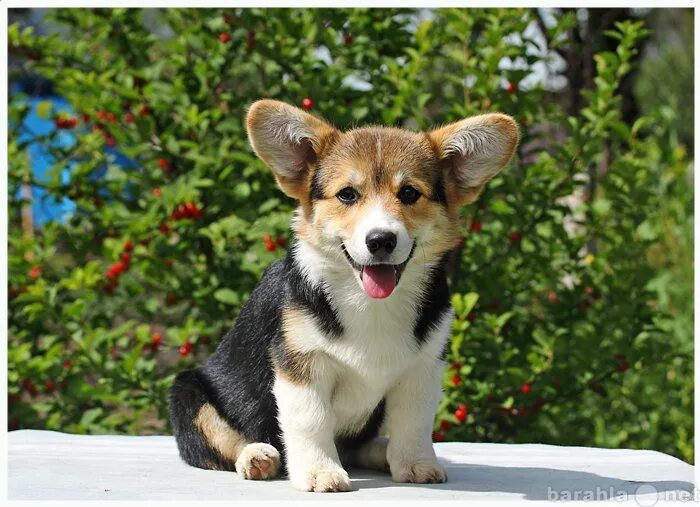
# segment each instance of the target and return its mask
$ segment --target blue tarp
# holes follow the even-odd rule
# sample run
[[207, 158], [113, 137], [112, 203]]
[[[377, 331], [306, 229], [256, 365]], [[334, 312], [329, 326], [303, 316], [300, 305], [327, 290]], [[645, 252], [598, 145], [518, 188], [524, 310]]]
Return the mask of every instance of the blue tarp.
[[[51, 145], [47, 145], [45, 139], [32, 140], [50, 134], [57, 129], [52, 118], [42, 118], [39, 114], [37, 108], [42, 103], [51, 102], [53, 113], [61, 111], [68, 115], [76, 114], [69, 103], [63, 97], [53, 96], [41, 96], [29, 97], [21, 96], [10, 100], [17, 100], [27, 103], [30, 107], [30, 112], [26, 115], [19, 138], [20, 142], [30, 141], [27, 147], [35, 180], [40, 182], [50, 180], [48, 173], [55, 161], [50, 152]], [[76, 208], [75, 202], [66, 197], [58, 199], [47, 194], [45, 189], [34, 186], [32, 190], [33, 203], [32, 207], [33, 219], [36, 227], [48, 221], [57, 220], [62, 222], [69, 218]], [[113, 147], [105, 146], [104, 151], [113, 156], [113, 163], [125, 168], [133, 168], [138, 165], [131, 159], [125, 156]], [[71, 147], [77, 140], [71, 130], [58, 130], [58, 134], [53, 142], [53, 147]], [[63, 183], [69, 183], [71, 165], [62, 171], [61, 178]], [[105, 175], [106, 169], [106, 164], [91, 175], [91, 179], [96, 179]], [[20, 91], [19, 86], [11, 84], [11, 96], [15, 93]], [[87, 128], [81, 121], [76, 129]]]

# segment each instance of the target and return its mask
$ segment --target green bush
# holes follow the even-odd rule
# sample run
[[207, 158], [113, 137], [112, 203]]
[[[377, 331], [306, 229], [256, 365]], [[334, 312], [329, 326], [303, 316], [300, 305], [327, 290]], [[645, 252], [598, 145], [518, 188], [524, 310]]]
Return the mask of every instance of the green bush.
[[[9, 418], [11, 426], [80, 432], [166, 433], [166, 391], [177, 371], [201, 362], [211, 353], [266, 267], [285, 253], [293, 203], [275, 188], [272, 176], [249, 148], [243, 124], [246, 107], [257, 98], [270, 97], [300, 105], [344, 128], [372, 122], [421, 129], [487, 111], [504, 111], [521, 122], [522, 142], [515, 160], [463, 214], [464, 241], [450, 260], [450, 282], [457, 314], [434, 437], [438, 440], [550, 443], [654, 448], [692, 461], [692, 306], [680, 304], [691, 273], [692, 192], [686, 180], [690, 160], [671, 132], [669, 111], [649, 114], [630, 125], [622, 121], [617, 86], [635, 63], [636, 45], [647, 33], [640, 23], [623, 22], [607, 35], [617, 40], [617, 51], [596, 54], [595, 88], [581, 91], [588, 104], [576, 118], [565, 115], [556, 91], [528, 83], [527, 75], [548, 60], [540, 41], [525, 35], [536, 14], [529, 10], [356, 10], [58, 9], [49, 16], [69, 28], [60, 35], [39, 35], [11, 25], [8, 40], [13, 53], [25, 56], [21, 70], [47, 77], [75, 109], [72, 113], [39, 103], [36, 112], [55, 120], [57, 129], [36, 139], [20, 136], [22, 121], [30, 109], [21, 93], [11, 96], [9, 155], [10, 241]], [[20, 224], [29, 185], [41, 186], [54, 198], [71, 197], [78, 208], [67, 221], [48, 223], [34, 233]], [[36, 140], [49, 146], [55, 161], [47, 179], [34, 179], [25, 147]], [[550, 47], [567, 44], [567, 31], [576, 21], [570, 14], [556, 16], [545, 35]], [[117, 164], [116, 150], [135, 161], [134, 169]], [[54, 140], [69, 131], [76, 141], [58, 146]]]

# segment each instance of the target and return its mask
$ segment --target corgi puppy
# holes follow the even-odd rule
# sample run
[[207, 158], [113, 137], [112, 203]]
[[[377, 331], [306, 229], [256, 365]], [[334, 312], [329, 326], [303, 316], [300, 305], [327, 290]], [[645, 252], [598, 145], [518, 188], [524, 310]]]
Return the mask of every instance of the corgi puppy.
[[320, 119], [283, 102], [263, 100], [254, 103], [247, 114], [247, 131], [252, 148], [272, 172], [281, 190], [300, 203], [291, 224], [295, 238], [286, 256], [269, 267], [213, 355], [201, 367], [178, 374], [169, 392], [169, 412], [180, 455], [188, 464], [205, 469], [236, 471], [244, 479], [272, 479], [286, 471], [293, 487], [303, 491], [334, 492], [352, 489], [346, 467], [353, 466], [386, 470], [396, 482], [439, 483], [447, 480], [445, 469], [437, 462], [431, 439], [434, 416], [441, 394], [441, 377], [453, 317], [443, 261], [459, 240], [459, 207], [474, 201], [487, 183], [511, 160], [520, 135], [514, 119], [502, 114], [487, 114], [461, 120], [426, 133], [374, 126], [342, 132]]

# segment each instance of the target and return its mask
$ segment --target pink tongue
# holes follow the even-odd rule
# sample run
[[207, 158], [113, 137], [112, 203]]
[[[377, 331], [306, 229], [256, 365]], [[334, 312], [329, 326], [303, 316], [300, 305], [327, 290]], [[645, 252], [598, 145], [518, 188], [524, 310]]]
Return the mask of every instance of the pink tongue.
[[393, 266], [389, 265], [369, 265], [364, 267], [362, 278], [363, 287], [368, 296], [375, 298], [385, 298], [392, 294], [397, 282], [395, 270]]

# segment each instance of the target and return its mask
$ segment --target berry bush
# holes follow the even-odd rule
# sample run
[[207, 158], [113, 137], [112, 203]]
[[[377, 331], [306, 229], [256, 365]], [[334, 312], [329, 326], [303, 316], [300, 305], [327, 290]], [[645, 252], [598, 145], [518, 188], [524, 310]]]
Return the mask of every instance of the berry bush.
[[[689, 155], [674, 133], [668, 108], [626, 122], [622, 116], [620, 84], [637, 65], [638, 46], [648, 32], [639, 21], [623, 21], [605, 35], [610, 48], [595, 53], [594, 86], [572, 91], [551, 82], [551, 53], [568, 46], [577, 20], [573, 13], [552, 12], [546, 22], [533, 10], [235, 9], [57, 9], [46, 18], [64, 29], [42, 35], [16, 24], [9, 28], [10, 53], [20, 62], [10, 79], [34, 75], [50, 81], [69, 106], [59, 107], [18, 90], [11, 95], [9, 109], [9, 426], [86, 433], [167, 433], [166, 392], [177, 370], [198, 364], [211, 353], [268, 264], [286, 253], [293, 203], [275, 188], [272, 176], [249, 148], [243, 122], [247, 105], [261, 97], [277, 98], [321, 115], [343, 128], [371, 122], [420, 129], [489, 111], [508, 112], [521, 124], [522, 141], [515, 159], [475, 203], [463, 210], [463, 238], [450, 259], [449, 276], [456, 316], [444, 379], [444, 395], [435, 423], [434, 440], [549, 443], [654, 448], [692, 461], [692, 309], [672, 287], [688, 286], [680, 252], [691, 252], [692, 192], [688, 183]], [[33, 190], [48, 199], [76, 204], [69, 216], [33, 228], [28, 218]], [[49, 152], [52, 166], [42, 179], [34, 175], [29, 150], [37, 145]], [[30, 132], [24, 120], [32, 112], [54, 125], [44, 133]], [[563, 106], [565, 92], [585, 104], [574, 115]]]

